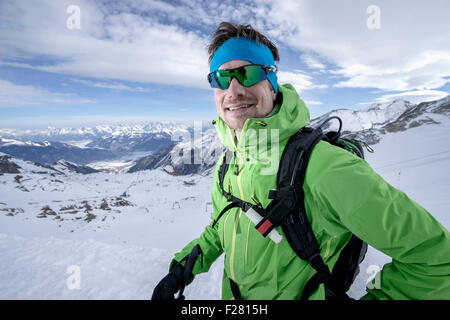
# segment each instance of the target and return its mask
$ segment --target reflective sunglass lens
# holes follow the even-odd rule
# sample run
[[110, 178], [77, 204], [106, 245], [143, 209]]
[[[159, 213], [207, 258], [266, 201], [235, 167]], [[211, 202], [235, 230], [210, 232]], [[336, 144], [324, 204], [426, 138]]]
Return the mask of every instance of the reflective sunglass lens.
[[240, 84], [246, 87], [249, 87], [257, 83], [266, 79], [266, 73], [263, 66], [259, 65], [248, 65], [241, 67], [237, 68], [228, 70], [217, 70], [213, 72], [208, 75], [208, 80], [212, 88], [228, 89], [232, 78], [235, 77]]

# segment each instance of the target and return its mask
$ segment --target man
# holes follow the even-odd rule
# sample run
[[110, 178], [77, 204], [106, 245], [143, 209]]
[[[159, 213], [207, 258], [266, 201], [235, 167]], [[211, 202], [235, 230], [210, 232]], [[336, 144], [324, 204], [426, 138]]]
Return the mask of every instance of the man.
[[[213, 210], [212, 221], [200, 236], [175, 255], [170, 267], [171, 272], [155, 288], [153, 299], [170, 299], [183, 285], [182, 280], [186, 258], [195, 246], [200, 246], [202, 257], [195, 264], [189, 281], [197, 274], [207, 271], [220, 254], [226, 253], [222, 287], [222, 298], [263, 299], [299, 299], [308, 281], [316, 272], [307, 261], [299, 259], [285, 239], [278, 243], [261, 235], [241, 208], [232, 208], [218, 216], [230, 204], [220, 188], [245, 201], [266, 208], [271, 201], [268, 197], [269, 190], [276, 188], [277, 171], [266, 174], [260, 173], [271, 165], [254, 152], [255, 143], [268, 142], [270, 134], [259, 134], [261, 129], [277, 131], [278, 160], [290, 137], [309, 124], [309, 112], [293, 87], [289, 84], [281, 85], [277, 83], [275, 61], [279, 61], [278, 50], [268, 39], [251, 27], [222, 22], [216, 31], [209, 47], [210, 61], [209, 83], [215, 88], [215, 101], [219, 117], [214, 122], [220, 138], [225, 146], [235, 153], [220, 187], [218, 173], [224, 158], [217, 165], [212, 193]], [[410, 199], [402, 192], [392, 187], [371, 169], [365, 161], [324, 141], [320, 141], [313, 149], [303, 185], [306, 213], [320, 248], [320, 255], [331, 271], [341, 252], [353, 234], [377, 249], [392, 257], [392, 263], [386, 264], [381, 271], [381, 283], [377, 288], [369, 289], [363, 299], [450, 299], [450, 233], [424, 209]], [[322, 283], [308, 299], [325, 299], [325, 289]], [[250, 131], [259, 135], [256, 139], [246, 139]], [[281, 228], [276, 228], [279, 234], [283, 235]]]

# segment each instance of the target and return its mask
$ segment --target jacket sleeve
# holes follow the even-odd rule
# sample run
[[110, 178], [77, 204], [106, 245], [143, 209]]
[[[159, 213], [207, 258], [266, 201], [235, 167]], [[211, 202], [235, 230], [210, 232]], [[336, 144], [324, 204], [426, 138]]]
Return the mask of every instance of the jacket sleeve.
[[193, 274], [196, 275], [205, 272], [207, 272], [213, 263], [223, 252], [223, 250], [216, 230], [212, 228], [209, 224], [200, 236], [199, 238], [195, 239], [185, 246], [180, 252], [176, 253], [170, 265], [169, 271], [171, 271], [176, 264], [188, 255], [196, 244], [199, 244], [202, 252], [196, 262], [193, 270]]
[[218, 199], [220, 199], [221, 194], [217, 177], [217, 173], [219, 165], [217, 165], [214, 181], [212, 188], [212, 197], [213, 211], [210, 224], [206, 226], [204, 230], [200, 236], [189, 243], [179, 252], [175, 254], [174, 258], [170, 264], [169, 271], [171, 271], [178, 261], [179, 262], [189, 255], [194, 246], [198, 244], [200, 246], [202, 253], [197, 260], [194, 267], [193, 272], [194, 275], [200, 274], [208, 271], [213, 263], [223, 252], [223, 248], [217, 230], [217, 225], [214, 229], [212, 226], [213, 222], [218, 210], [217, 205]]
[[367, 294], [362, 299], [450, 299], [450, 236], [448, 230], [435, 219], [429, 212], [412, 200], [403, 192], [393, 187], [375, 172], [365, 161], [354, 156], [343, 150], [334, 150], [333, 159], [329, 159], [328, 168], [318, 175], [315, 189], [315, 194], [324, 210], [329, 213], [328, 219], [348, 230], [373, 247], [391, 257], [393, 262], [384, 265], [381, 271], [379, 285], [373, 288], [366, 287]]

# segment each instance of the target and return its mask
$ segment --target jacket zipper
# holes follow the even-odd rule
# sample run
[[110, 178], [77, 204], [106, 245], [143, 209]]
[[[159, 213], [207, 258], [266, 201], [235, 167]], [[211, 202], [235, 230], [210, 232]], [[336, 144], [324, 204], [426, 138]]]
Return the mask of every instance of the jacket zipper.
[[[239, 209], [234, 223], [232, 237], [232, 245], [230, 257], [230, 271], [232, 279], [235, 280], [234, 264], [235, 248], [236, 235], [239, 222], [242, 213], [242, 209]], [[235, 158], [235, 175], [237, 175], [237, 183], [239, 190], [241, 200], [245, 200], [241, 183], [242, 172], [244, 171], [244, 165], [239, 169], [239, 158], [238, 160], [239, 152], [239, 148], [243, 140], [238, 140], [237, 146], [235, 143], [236, 150], [234, 154]], [[246, 264], [247, 258], [248, 236], [249, 238], [250, 220], [247, 229], [246, 244], [244, 261], [244, 265]], [[258, 207], [262, 208], [261, 204], [252, 194], [251, 198], [257, 205]], [[249, 119], [247, 119], [244, 124], [243, 128], [241, 132], [241, 137], [243, 132], [244, 132], [249, 123]], [[261, 121], [256, 121], [261, 125], [266, 126], [267, 124]], [[245, 160], [245, 153], [244, 158]]]
[[[232, 244], [230, 258], [230, 270], [232, 279], [235, 280], [234, 264], [235, 252], [236, 236], [240, 218], [242, 213], [242, 209], [239, 208], [237, 214], [235, 218], [232, 235]], [[237, 178], [237, 182], [241, 198], [242, 199], [244, 199], [242, 189], [241, 182], [241, 178], [244, 167], [238, 175]]]
[[[234, 267], [235, 249], [237, 229], [242, 212], [242, 209], [238, 209], [238, 212], [235, 219], [233, 228], [232, 237], [232, 241], [231, 245], [232, 245], [230, 257], [230, 269], [231, 277], [234, 281], [236, 279], [235, 274]], [[235, 163], [236, 169], [235, 173], [238, 177], [236, 178], [241, 200], [245, 200], [242, 188], [241, 181], [242, 173], [244, 170], [245, 166], [242, 166], [239, 173], [239, 166], [238, 168], [239, 160], [239, 148], [243, 140], [239, 140], [236, 146], [235, 159]], [[242, 136], [242, 132], [244, 132], [249, 122], [249, 119], [247, 119], [244, 124], [241, 134]]]

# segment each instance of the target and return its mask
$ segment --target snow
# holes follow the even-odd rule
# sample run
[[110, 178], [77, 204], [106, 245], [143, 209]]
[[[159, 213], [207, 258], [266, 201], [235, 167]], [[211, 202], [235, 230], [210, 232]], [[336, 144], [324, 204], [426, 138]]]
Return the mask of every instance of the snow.
[[[315, 126], [321, 123], [328, 118], [334, 116], [341, 118], [343, 125], [342, 130], [354, 132], [371, 129], [376, 129], [380, 128], [387, 123], [396, 120], [400, 115], [413, 106], [410, 102], [400, 99], [398, 99], [391, 102], [373, 104], [366, 108], [357, 111], [348, 109], [342, 109], [334, 110], [321, 117], [316, 118], [311, 121], [312, 125]], [[337, 130], [338, 126], [338, 121], [331, 121], [331, 129]]]
[[50, 137], [79, 136], [83, 140], [87, 140], [86, 137], [91, 140], [95, 137], [100, 138], [123, 136], [138, 137], [144, 134], [165, 132], [164, 133], [172, 134], [175, 131], [187, 131], [192, 125], [187, 121], [181, 121], [177, 122], [151, 122], [144, 125], [138, 124], [99, 125], [92, 127], [66, 128], [59, 128], [51, 126], [44, 129], [28, 130], [30, 129], [14, 129], [0, 128], [0, 136], [10, 138], [17, 138], [19, 139], [25, 136], [30, 137], [36, 140], [40, 140], [44, 137]]
[[[84, 175], [67, 172], [67, 176], [61, 175], [51, 176], [52, 170], [34, 166], [29, 162], [13, 159], [22, 169], [21, 174], [5, 174], [0, 177], [0, 269], [1, 299], [149, 299], [156, 284], [167, 272], [168, 266], [175, 252], [201, 232], [210, 221], [208, 207], [211, 182], [211, 177], [194, 176], [190, 177], [173, 177], [160, 170], [138, 172], [131, 174], [117, 174], [99, 173]], [[202, 298], [206, 299], [213, 293], [214, 297], [220, 297], [220, 288], [210, 288], [211, 278], [218, 284], [222, 272], [219, 264], [210, 274], [199, 276], [197, 282], [205, 284], [199, 290]], [[65, 284], [70, 275], [65, 272], [71, 266], [80, 267], [81, 285], [79, 290], [69, 290]], [[62, 208], [72, 206], [78, 207], [87, 200], [96, 218], [88, 223], [84, 220], [86, 213], [81, 210], [75, 214], [64, 214]], [[110, 199], [121, 195], [125, 190], [131, 196], [122, 198], [133, 205], [113, 208]], [[64, 220], [52, 218], [36, 218], [46, 204]], [[24, 212], [8, 217], [2, 209], [21, 208]], [[106, 211], [98, 209], [103, 199], [107, 199], [112, 211]], [[14, 181], [17, 175], [23, 176], [20, 184]], [[39, 169], [48, 173], [39, 175], [33, 174]], [[183, 184], [185, 180], [196, 185]], [[25, 193], [18, 185], [30, 191]], [[55, 183], [56, 179], [64, 183]]]
[[[210, 193], [213, 177], [209, 175], [171, 176], [161, 169], [131, 173], [98, 173], [83, 175], [70, 172], [61, 173], [12, 158], [22, 168], [20, 174], [0, 174], [0, 288], [0, 299], [150, 299], [154, 287], [167, 272], [168, 266], [174, 254], [199, 235], [210, 221], [211, 206]], [[380, 143], [372, 146], [374, 154], [366, 153], [366, 159], [379, 174], [395, 187], [400, 189], [425, 208], [448, 229], [450, 225], [448, 190], [450, 186], [450, 121], [445, 116], [433, 115], [441, 124], [425, 125], [385, 135]], [[188, 299], [220, 299], [223, 264], [222, 256], [213, 265], [209, 272], [197, 276], [193, 283], [186, 288], [185, 294]], [[364, 295], [367, 280], [392, 259], [370, 247], [360, 273], [349, 293], [354, 299]], [[48, 215], [44, 218], [38, 218], [46, 205], [57, 215]], [[89, 214], [85, 210], [96, 216], [93, 220], [85, 221]], [[75, 208], [76, 213], [67, 213], [68, 206]], [[111, 210], [100, 209], [104, 201]], [[118, 201], [127, 204], [114, 206]]]
[[86, 146], [94, 140], [81, 140], [79, 141], [67, 141], [64, 143], [80, 148], [89, 148]]
[[434, 216], [448, 229], [450, 228], [450, 217], [448, 211], [450, 207], [450, 199], [447, 194], [450, 189], [450, 142], [448, 138], [450, 134], [450, 119], [441, 115], [433, 115], [433, 119], [441, 123], [437, 125], [425, 125], [386, 136], [382, 143], [373, 146], [375, 153], [371, 154], [367, 153], [367, 160], [375, 170], [393, 186], [403, 191], [410, 197], [427, 209]]
[[26, 146], [24, 145], [31, 146], [37, 146], [42, 147], [42, 144], [37, 143], [30, 141], [21, 141], [12, 139], [0, 138], [0, 145], [2, 146], [17, 145]]
[[[450, 188], [450, 142], [446, 137], [450, 137], [450, 120], [446, 117], [433, 114], [433, 118], [442, 123], [438, 125], [425, 125], [404, 131], [386, 135], [380, 143], [371, 147], [376, 151], [372, 154], [368, 152], [365, 153], [366, 159], [373, 168], [379, 174], [391, 185], [405, 192], [408, 196], [423, 207], [430, 213], [448, 230], [450, 229], [450, 216], [448, 210], [450, 206], [450, 199], [448, 195]], [[391, 258], [369, 246], [366, 258], [360, 266], [361, 272], [354, 283], [348, 294], [354, 298], [360, 297], [364, 291], [366, 282], [370, 275], [372, 269], [380, 270], [384, 264], [390, 262]]]
[[125, 172], [133, 166], [135, 165], [135, 161], [129, 161], [123, 160], [125, 161], [116, 160], [118, 161], [100, 161], [87, 164], [90, 167], [97, 170], [103, 171], [116, 172], [120, 173], [121, 172]]

